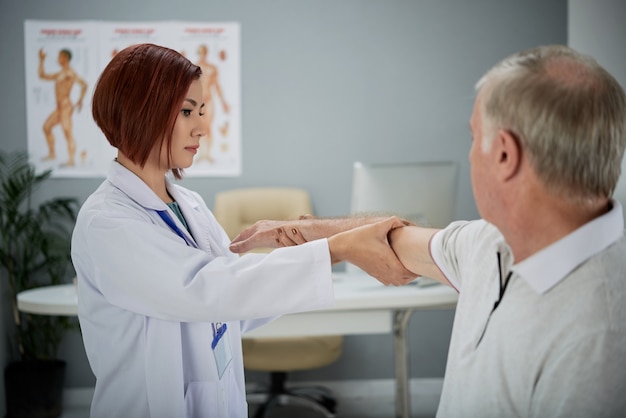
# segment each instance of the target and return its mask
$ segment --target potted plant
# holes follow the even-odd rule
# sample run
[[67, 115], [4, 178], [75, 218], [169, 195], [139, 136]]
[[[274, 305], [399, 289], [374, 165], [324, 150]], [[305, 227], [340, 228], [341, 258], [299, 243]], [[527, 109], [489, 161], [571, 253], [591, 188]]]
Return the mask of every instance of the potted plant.
[[[59, 284], [65, 279], [71, 264], [70, 253], [71, 230], [75, 219], [78, 205], [75, 198], [58, 197], [37, 204], [33, 204], [33, 192], [51, 176], [51, 170], [38, 174], [29, 162], [27, 154], [23, 152], [8, 153], [0, 150], [0, 275], [5, 280], [14, 323], [11, 342], [13, 360], [5, 367], [5, 385], [7, 408], [7, 417], [58, 417], [61, 413], [62, 390], [65, 373], [65, 362], [57, 358], [58, 347], [66, 329], [78, 327], [75, 319], [59, 316], [30, 315], [20, 312], [17, 307], [17, 295], [22, 291], [41, 286]], [[49, 372], [51, 377], [41, 376], [42, 372]], [[51, 394], [44, 394], [50, 388]]]

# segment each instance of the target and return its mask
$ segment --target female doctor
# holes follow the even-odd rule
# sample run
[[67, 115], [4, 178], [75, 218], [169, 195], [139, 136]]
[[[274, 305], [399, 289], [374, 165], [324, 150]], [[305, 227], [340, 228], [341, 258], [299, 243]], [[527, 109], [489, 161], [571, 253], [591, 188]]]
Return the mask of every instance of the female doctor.
[[[139, 44], [120, 51], [105, 68], [95, 88], [92, 105], [93, 117], [107, 139], [119, 151], [106, 179], [84, 203], [79, 213], [72, 239], [72, 259], [78, 276], [78, 312], [86, 353], [96, 380], [91, 417], [247, 417], [240, 334], [280, 314], [329, 307], [333, 301], [331, 261], [342, 261], [341, 249], [333, 250], [330, 238], [278, 250], [266, 255], [251, 254], [240, 257], [228, 251], [229, 239], [199, 195], [170, 181], [168, 171], [177, 179], [182, 178], [182, 169], [191, 165], [203, 135], [201, 70], [177, 52], [153, 44]], [[277, 239], [280, 245], [302, 243], [303, 239], [283, 232]], [[397, 261], [390, 248], [372, 249], [392, 263]], [[381, 234], [399, 224], [392, 220], [382, 223]]]

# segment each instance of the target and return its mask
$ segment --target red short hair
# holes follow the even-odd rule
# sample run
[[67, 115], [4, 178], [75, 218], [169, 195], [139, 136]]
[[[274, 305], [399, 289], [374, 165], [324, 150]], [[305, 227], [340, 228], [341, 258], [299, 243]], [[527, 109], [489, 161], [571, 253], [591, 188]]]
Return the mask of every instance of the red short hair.
[[[202, 70], [179, 53], [171, 49], [153, 44], [137, 44], [124, 49], [115, 55], [103, 71], [96, 85], [92, 102], [92, 114], [95, 121], [106, 137], [110, 144], [135, 163], [144, 166], [155, 145], [161, 148], [165, 140], [169, 151], [174, 125], [186, 94], [192, 82], [200, 78]], [[172, 169], [175, 178], [182, 178], [182, 169]]]

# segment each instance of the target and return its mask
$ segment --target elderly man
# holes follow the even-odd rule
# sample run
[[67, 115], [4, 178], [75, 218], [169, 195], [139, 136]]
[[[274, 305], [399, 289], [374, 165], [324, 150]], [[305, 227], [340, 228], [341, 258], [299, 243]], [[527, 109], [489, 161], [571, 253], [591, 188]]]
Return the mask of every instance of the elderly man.
[[409, 272], [436, 278], [460, 291], [438, 416], [443, 417], [578, 417], [621, 417], [626, 410], [626, 372], [623, 365], [626, 354], [626, 251], [622, 207], [611, 198], [618, 179], [626, 141], [626, 97], [616, 80], [592, 59], [564, 46], [545, 46], [517, 53], [490, 69], [477, 84], [477, 95], [470, 123], [473, 140], [470, 156], [472, 185], [481, 220], [455, 222], [441, 231], [411, 226], [397, 228], [389, 220], [351, 229], [351, 220], [304, 220], [288, 223], [259, 223], [234, 240], [232, 251], [242, 251], [264, 241], [286, 246], [327, 235], [333, 259], [353, 262], [384, 282], [402, 285], [412, 276], [401, 269], [388, 270], [377, 261], [376, 254], [389, 245]]

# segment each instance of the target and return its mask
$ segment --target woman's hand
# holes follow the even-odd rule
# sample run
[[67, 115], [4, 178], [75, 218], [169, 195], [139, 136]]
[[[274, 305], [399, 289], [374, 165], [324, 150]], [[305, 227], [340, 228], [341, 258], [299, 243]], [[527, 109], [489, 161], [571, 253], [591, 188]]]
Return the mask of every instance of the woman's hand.
[[405, 226], [407, 222], [395, 217], [391, 217], [382, 221], [358, 227], [332, 236], [328, 239], [332, 262], [347, 261], [357, 266], [384, 284], [403, 285], [415, 279], [418, 275], [406, 269], [397, 257], [389, 243], [388, 234], [395, 229]]
[[297, 245], [307, 242], [300, 230], [299, 226], [299, 221], [284, 221], [262, 220], [257, 222], [250, 227], [240, 233], [231, 243], [230, 250], [235, 253], [243, 253], [256, 248], [274, 248]]

